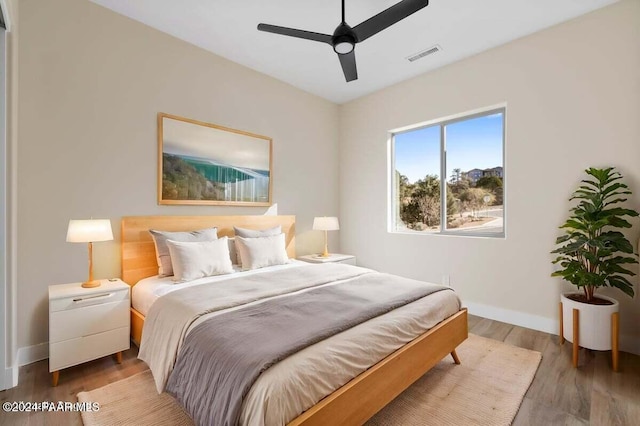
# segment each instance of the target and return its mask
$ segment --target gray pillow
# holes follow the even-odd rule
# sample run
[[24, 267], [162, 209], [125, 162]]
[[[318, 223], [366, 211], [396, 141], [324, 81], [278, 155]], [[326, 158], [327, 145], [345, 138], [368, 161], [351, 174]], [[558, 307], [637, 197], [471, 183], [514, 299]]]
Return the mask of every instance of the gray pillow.
[[282, 234], [282, 229], [280, 225], [271, 228], [260, 230], [255, 230], [236, 227], [234, 226], [235, 235], [240, 237], [247, 238], [255, 238], [272, 236]]
[[228, 243], [230, 259], [233, 265], [234, 264], [239, 264], [239, 258], [237, 254], [237, 251], [234, 237], [230, 237], [232, 238], [228, 238]]
[[158, 275], [162, 277], [173, 275], [173, 269], [169, 249], [166, 242], [168, 240], [183, 242], [193, 242], [212, 241], [217, 239], [217, 227], [207, 229], [183, 232], [172, 232], [153, 230], [149, 230], [153, 238], [155, 246], [158, 266]]

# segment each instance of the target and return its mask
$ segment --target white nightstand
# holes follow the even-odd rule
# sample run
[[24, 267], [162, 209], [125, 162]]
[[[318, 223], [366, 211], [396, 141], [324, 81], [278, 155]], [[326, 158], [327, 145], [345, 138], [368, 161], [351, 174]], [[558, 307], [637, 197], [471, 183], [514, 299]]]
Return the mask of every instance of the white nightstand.
[[328, 257], [322, 257], [316, 254], [301, 256], [297, 259], [309, 263], [341, 263], [353, 265], [356, 265], [356, 256], [350, 255], [333, 253]]
[[82, 288], [80, 283], [53, 285], [49, 286], [49, 369], [52, 374], [53, 386], [58, 386], [59, 370], [115, 353], [119, 364], [122, 359], [121, 351], [129, 349], [130, 345], [130, 286], [118, 279], [114, 281], [102, 280], [100, 287]]

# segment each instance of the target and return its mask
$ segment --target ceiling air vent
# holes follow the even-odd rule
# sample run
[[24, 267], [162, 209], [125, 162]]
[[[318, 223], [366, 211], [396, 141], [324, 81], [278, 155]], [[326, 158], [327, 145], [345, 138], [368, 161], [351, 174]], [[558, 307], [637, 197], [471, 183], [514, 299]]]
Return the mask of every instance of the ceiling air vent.
[[429, 48], [412, 55], [408, 56], [409, 57], [405, 58], [411, 62], [413, 62], [424, 57], [429, 55], [434, 54], [442, 50], [440, 46], [439, 45], [435, 45], [435, 46]]

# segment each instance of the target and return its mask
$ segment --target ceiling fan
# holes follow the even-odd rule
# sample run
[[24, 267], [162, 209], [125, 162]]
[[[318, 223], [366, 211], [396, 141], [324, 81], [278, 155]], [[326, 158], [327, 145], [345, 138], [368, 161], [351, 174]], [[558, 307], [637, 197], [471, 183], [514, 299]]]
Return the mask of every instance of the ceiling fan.
[[429, 4], [429, 0], [403, 0], [352, 28], [345, 22], [345, 1], [342, 0], [342, 21], [331, 35], [284, 27], [261, 23], [257, 26], [257, 30], [278, 34], [326, 43], [332, 46], [334, 50], [338, 55], [347, 83], [358, 78], [354, 50], [356, 44], [365, 40], [425, 7]]

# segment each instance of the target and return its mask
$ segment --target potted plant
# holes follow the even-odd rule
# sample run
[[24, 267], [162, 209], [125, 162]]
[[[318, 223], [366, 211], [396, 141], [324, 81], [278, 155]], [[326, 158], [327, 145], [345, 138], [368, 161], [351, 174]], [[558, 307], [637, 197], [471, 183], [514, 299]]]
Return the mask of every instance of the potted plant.
[[[551, 252], [558, 255], [553, 262], [561, 267], [551, 276], [558, 276], [577, 287], [578, 292], [565, 293], [561, 295], [562, 314], [561, 319], [561, 342], [565, 338], [574, 343], [574, 366], [577, 365], [577, 346], [573, 336], [573, 327], [562, 327], [562, 324], [573, 324], [573, 309], [578, 309], [579, 325], [578, 330], [579, 346], [596, 350], [612, 350], [612, 314], [617, 313], [619, 309], [618, 302], [612, 298], [595, 294], [600, 287], [615, 287], [633, 298], [634, 292], [633, 286], [626, 276], [636, 275], [626, 267], [638, 262], [631, 243], [618, 229], [631, 228], [631, 223], [625, 218], [639, 216], [637, 211], [615, 205], [626, 201], [631, 192], [622, 181], [622, 175], [610, 167], [605, 169], [591, 168], [585, 170], [588, 176], [573, 194], [569, 201], [579, 200], [578, 204], [572, 208], [570, 217], [560, 228], [564, 230], [563, 234], [556, 239], [557, 248]], [[614, 348], [614, 370], [617, 363], [617, 349]]]

